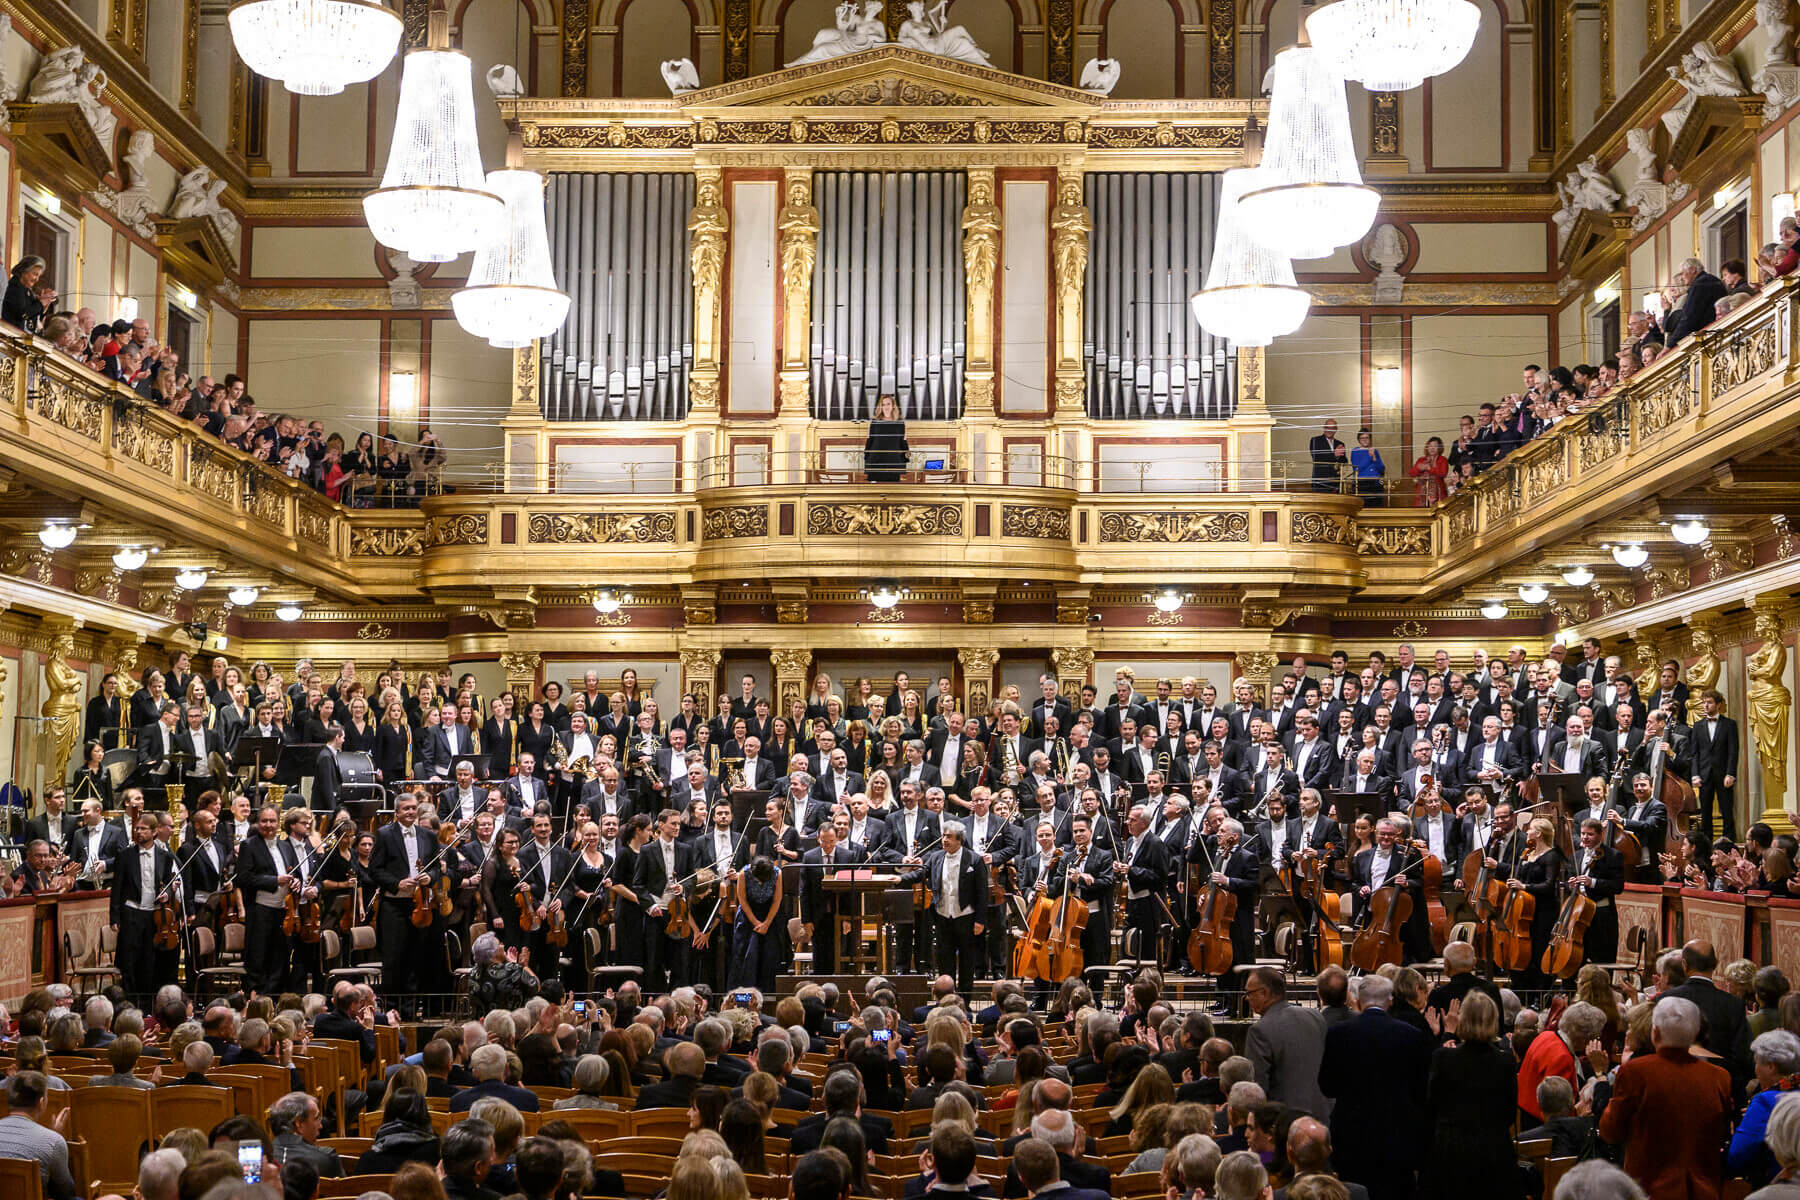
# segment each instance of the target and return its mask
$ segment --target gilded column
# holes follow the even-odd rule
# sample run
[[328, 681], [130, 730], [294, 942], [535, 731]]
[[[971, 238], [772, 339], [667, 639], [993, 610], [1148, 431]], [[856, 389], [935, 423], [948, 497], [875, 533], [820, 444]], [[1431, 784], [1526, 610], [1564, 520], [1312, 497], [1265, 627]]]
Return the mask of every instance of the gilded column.
[[1783, 681], [1787, 660], [1781, 616], [1776, 607], [1755, 607], [1755, 633], [1763, 645], [1746, 660], [1748, 723], [1761, 772], [1764, 811], [1758, 819], [1780, 832], [1794, 829], [1793, 812], [1787, 808], [1788, 752], [1792, 714], [1792, 694]]
[[[1559, 153], [1568, 149], [1572, 144], [1573, 77], [1570, 61], [1573, 46], [1574, 0], [1561, 0], [1557, 13], [1557, 70], [1553, 101], [1556, 111], [1556, 148]], [[1680, 0], [1669, 0], [1671, 6], [1678, 6]]]
[[1235, 657], [1239, 677], [1246, 679], [1259, 694], [1266, 697], [1273, 673], [1277, 666], [1278, 656], [1272, 651], [1239, 651]]
[[565, 97], [584, 97], [588, 91], [588, 72], [590, 16], [589, 0], [564, 0], [560, 31], [561, 39], [561, 95]]
[[180, 106], [183, 113], [192, 116], [196, 113], [197, 85], [199, 67], [198, 58], [198, 48], [201, 20], [201, 9], [200, 0], [184, 0], [183, 15], [183, 70], [180, 91]]
[[812, 660], [812, 651], [802, 648], [779, 648], [771, 651], [770, 657], [774, 670], [774, 693], [778, 702], [777, 711], [788, 713], [792, 700], [804, 698], [807, 684], [807, 672]]
[[1371, 128], [1370, 157], [1364, 168], [1370, 174], [1391, 176], [1408, 174], [1408, 163], [1402, 149], [1400, 103], [1400, 94], [1392, 91], [1369, 92]]
[[965, 714], [986, 714], [991, 701], [994, 683], [993, 674], [999, 658], [999, 651], [987, 648], [964, 648], [958, 650], [958, 660], [963, 672], [963, 704]]
[[1209, 53], [1209, 95], [1213, 98], [1232, 98], [1236, 91], [1236, 76], [1237, 19], [1235, 0], [1211, 0], [1208, 6], [1207, 25]]
[[778, 216], [783, 312], [783, 336], [779, 408], [792, 414], [805, 415], [808, 397], [810, 330], [810, 298], [820, 224], [819, 212], [811, 201], [811, 171], [803, 168], [788, 170], [785, 177], [786, 202]]
[[690, 264], [694, 293], [694, 367], [690, 375], [690, 405], [694, 412], [717, 410], [720, 371], [719, 352], [722, 312], [722, 281], [730, 219], [722, 202], [722, 170], [716, 167], [696, 167], [696, 203], [690, 214]]
[[1601, 83], [1600, 96], [1595, 116], [1607, 109], [1615, 101], [1616, 95], [1614, 76], [1613, 21], [1612, 0], [1600, 0], [1597, 6]]
[[515, 711], [522, 715], [526, 713], [531, 697], [537, 692], [537, 676], [542, 664], [541, 654], [529, 651], [508, 651], [501, 654], [499, 660], [506, 677], [506, 688], [516, 699]]
[[1088, 236], [1092, 227], [1090, 215], [1083, 201], [1083, 175], [1078, 169], [1059, 171], [1057, 203], [1051, 214], [1055, 305], [1055, 412], [1078, 415], [1083, 408], [1084, 376], [1082, 355], [1083, 295], [1088, 252]]
[[995, 178], [991, 166], [968, 170], [968, 202], [963, 214], [966, 306], [965, 412], [998, 411], [993, 368], [993, 296], [999, 255], [1002, 213], [994, 202]]
[[1070, 700], [1071, 704], [1078, 700], [1082, 686], [1087, 683], [1094, 659], [1094, 652], [1086, 647], [1064, 647], [1052, 649], [1050, 656], [1056, 674], [1059, 692]]
[[684, 694], [694, 694], [698, 712], [712, 713], [716, 676], [722, 655], [719, 650], [704, 648], [683, 648], [680, 653], [683, 676], [682, 688]]

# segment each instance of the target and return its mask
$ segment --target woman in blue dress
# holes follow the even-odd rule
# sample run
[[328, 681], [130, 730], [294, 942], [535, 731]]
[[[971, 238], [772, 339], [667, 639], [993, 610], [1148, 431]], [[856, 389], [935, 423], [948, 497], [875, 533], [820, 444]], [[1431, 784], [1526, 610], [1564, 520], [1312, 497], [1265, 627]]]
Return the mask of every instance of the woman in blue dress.
[[730, 983], [731, 987], [756, 987], [766, 995], [774, 995], [777, 970], [787, 960], [785, 923], [781, 920], [782, 876], [769, 857], [758, 855], [738, 878], [738, 909], [735, 923]]

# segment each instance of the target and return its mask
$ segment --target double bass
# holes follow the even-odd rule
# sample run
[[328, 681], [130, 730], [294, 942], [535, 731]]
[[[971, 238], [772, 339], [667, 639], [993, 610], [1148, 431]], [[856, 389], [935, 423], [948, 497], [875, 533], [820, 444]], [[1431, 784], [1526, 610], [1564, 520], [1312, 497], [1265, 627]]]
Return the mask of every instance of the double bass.
[[[1030, 915], [1027, 931], [1014, 949], [1014, 974], [1022, 978], [1061, 980], [1081, 973], [1084, 967], [1081, 940], [1089, 915], [1088, 905], [1079, 897], [1073, 878], [1085, 861], [1088, 853], [1084, 851], [1066, 870], [1059, 894], [1053, 900], [1047, 892], [1039, 897]], [[1044, 868], [1047, 872], [1062, 858], [1064, 851], [1059, 847]]]
[[1597, 910], [1594, 901], [1586, 895], [1583, 886], [1569, 883], [1569, 892], [1562, 905], [1550, 939], [1540, 959], [1540, 967], [1545, 974], [1564, 979], [1573, 978], [1583, 963], [1583, 939]]
[[[1536, 900], [1525, 887], [1506, 887], [1495, 915], [1494, 962], [1498, 968], [1511, 971], [1523, 970], [1530, 965], [1532, 924], [1535, 916]], [[1516, 875], [1523, 838], [1515, 839], [1512, 872]]]
[[1218, 872], [1218, 867], [1202, 838], [1200, 845], [1207, 858], [1209, 880], [1197, 902], [1196, 920], [1188, 941], [1187, 951], [1190, 964], [1198, 973], [1219, 976], [1229, 971], [1233, 961], [1231, 930], [1237, 912], [1238, 896], [1209, 877]]
[[1324, 884], [1325, 865], [1335, 853], [1335, 843], [1327, 843], [1313, 858], [1302, 854], [1298, 861], [1300, 877], [1300, 898], [1310, 902], [1313, 908], [1315, 957], [1317, 969], [1330, 965], [1344, 967], [1348, 960], [1348, 948], [1343, 931], [1342, 897]]

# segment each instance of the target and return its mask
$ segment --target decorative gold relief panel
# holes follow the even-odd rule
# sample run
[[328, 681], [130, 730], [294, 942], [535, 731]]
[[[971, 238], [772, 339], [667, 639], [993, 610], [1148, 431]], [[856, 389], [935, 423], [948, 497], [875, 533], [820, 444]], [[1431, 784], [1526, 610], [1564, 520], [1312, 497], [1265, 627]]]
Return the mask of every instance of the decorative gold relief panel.
[[958, 504], [862, 504], [808, 503], [806, 531], [812, 535], [937, 536], [960, 536], [963, 531], [963, 508]]
[[1298, 544], [1319, 544], [1352, 545], [1356, 539], [1353, 520], [1325, 513], [1300, 511], [1292, 513], [1291, 520], [1292, 541]]
[[738, 505], [709, 508], [704, 511], [702, 522], [702, 540], [709, 541], [768, 536], [768, 510], [766, 505]]
[[529, 542], [558, 544], [581, 543], [621, 544], [675, 542], [675, 518], [671, 513], [648, 513], [532, 514], [528, 523]]
[[1001, 516], [1001, 536], [1038, 538], [1047, 540], [1066, 541], [1070, 538], [1070, 515], [1068, 510], [1060, 507], [1017, 505], [1002, 505]]
[[1217, 513], [1168, 511], [1152, 512], [1124, 511], [1102, 511], [1099, 518], [1099, 541], [1104, 542], [1153, 542], [1176, 543], [1217, 542], [1249, 542], [1249, 517], [1245, 512]]

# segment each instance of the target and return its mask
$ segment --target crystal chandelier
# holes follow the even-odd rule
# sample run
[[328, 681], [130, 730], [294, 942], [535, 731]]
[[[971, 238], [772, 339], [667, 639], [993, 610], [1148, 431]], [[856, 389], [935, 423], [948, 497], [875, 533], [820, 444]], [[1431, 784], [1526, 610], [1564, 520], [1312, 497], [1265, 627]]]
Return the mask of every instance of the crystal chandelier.
[[228, 20], [235, 49], [247, 65], [258, 74], [281, 81], [290, 92], [303, 95], [329, 95], [342, 92], [347, 85], [367, 81], [381, 72], [394, 57], [402, 32], [401, 16], [374, 0], [246, 0], [230, 9]]
[[1405, 91], [1419, 86], [1426, 78], [1446, 73], [1462, 61], [1471, 48], [1480, 24], [1480, 10], [1468, 0], [1337, 0], [1306, 17], [1306, 29], [1311, 42], [1341, 76], [1359, 81], [1370, 91]]
[[1268, 137], [1257, 188], [1243, 194], [1237, 211], [1254, 238], [1287, 258], [1318, 259], [1365, 236], [1373, 221], [1380, 197], [1362, 183], [1351, 135], [1344, 81], [1314, 48], [1303, 43], [1279, 52], [1273, 63]]
[[1304, 321], [1312, 297], [1297, 286], [1290, 261], [1252, 238], [1242, 219], [1241, 196], [1263, 182], [1262, 167], [1227, 170], [1222, 183], [1221, 210], [1212, 257], [1203, 289], [1189, 299], [1193, 313], [1201, 328], [1241, 346], [1267, 346], [1274, 338], [1293, 332]]
[[446, 262], [497, 239], [505, 223], [505, 205], [497, 195], [485, 190], [475, 123], [471, 62], [465, 54], [448, 49], [448, 15], [442, 0], [432, 0], [426, 47], [409, 51], [405, 56], [392, 144], [381, 187], [363, 198], [364, 212], [374, 236], [385, 246], [406, 252], [416, 262]]
[[506, 219], [496, 239], [476, 252], [467, 286], [451, 295], [457, 322], [471, 334], [487, 338], [493, 347], [505, 349], [524, 347], [554, 331], [565, 321], [571, 297], [556, 288], [548, 250], [542, 177], [534, 171], [510, 168], [489, 172], [485, 187], [505, 201]]

